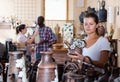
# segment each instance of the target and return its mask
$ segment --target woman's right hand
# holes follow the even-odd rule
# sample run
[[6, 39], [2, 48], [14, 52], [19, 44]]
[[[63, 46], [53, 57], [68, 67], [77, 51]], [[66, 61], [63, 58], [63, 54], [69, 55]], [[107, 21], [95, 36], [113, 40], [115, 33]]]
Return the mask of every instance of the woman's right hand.
[[75, 50], [75, 55], [73, 55], [69, 53], [67, 53], [67, 56], [71, 58], [76, 59], [82, 60], [84, 57], [84, 56], [76, 51]]
[[79, 59], [79, 56], [68, 53], [67, 52], [67, 56], [70, 58], [75, 59]]
[[82, 59], [83, 61], [84, 56], [78, 52], [76, 50], [75, 53], [81, 61]]

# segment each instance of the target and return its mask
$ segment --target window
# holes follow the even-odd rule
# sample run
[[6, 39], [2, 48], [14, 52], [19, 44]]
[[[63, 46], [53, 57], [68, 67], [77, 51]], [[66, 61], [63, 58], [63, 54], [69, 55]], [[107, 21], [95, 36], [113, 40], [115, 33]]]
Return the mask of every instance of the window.
[[66, 14], [67, 16], [67, 0], [45, 0], [45, 19], [48, 20], [66, 20], [67, 18]]

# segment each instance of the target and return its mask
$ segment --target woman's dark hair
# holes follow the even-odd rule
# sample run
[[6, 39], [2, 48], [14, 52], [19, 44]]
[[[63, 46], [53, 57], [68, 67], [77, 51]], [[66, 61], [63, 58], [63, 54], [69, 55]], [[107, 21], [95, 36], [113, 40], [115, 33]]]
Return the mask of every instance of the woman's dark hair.
[[23, 30], [24, 28], [25, 30], [26, 25], [24, 24], [22, 24], [16, 27], [16, 34], [17, 34]]
[[92, 12], [87, 12], [84, 18], [87, 18], [92, 17], [97, 25], [99, 22], [98, 16], [94, 13]]

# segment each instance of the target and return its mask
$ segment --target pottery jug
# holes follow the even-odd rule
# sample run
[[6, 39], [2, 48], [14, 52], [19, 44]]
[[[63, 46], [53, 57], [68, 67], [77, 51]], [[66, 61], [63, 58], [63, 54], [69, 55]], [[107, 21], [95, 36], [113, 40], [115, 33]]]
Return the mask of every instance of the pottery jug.
[[54, 80], [55, 76], [55, 70], [56, 66], [54, 62], [53, 61], [52, 56], [53, 52], [52, 51], [48, 51], [44, 52], [45, 51], [41, 52], [42, 56], [41, 60], [38, 66], [38, 71], [37, 82], [52, 82], [50, 81]]

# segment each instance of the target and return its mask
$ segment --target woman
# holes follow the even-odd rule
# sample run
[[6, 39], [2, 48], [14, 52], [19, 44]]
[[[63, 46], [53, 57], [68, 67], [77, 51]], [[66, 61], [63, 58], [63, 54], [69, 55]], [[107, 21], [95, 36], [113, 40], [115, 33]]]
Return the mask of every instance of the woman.
[[26, 25], [24, 24], [19, 25], [16, 29], [17, 38], [17, 42], [20, 43], [31, 44], [34, 40], [37, 34], [38, 34], [37, 30], [31, 37], [26, 37], [25, 34], [27, 31]]
[[27, 53], [26, 54], [29, 60], [31, 60], [30, 54], [31, 55], [30, 51], [31, 45], [30, 45], [34, 40], [38, 33], [38, 31], [34, 31], [36, 32], [30, 37], [26, 37], [25, 34], [27, 31], [26, 25], [24, 24], [19, 25], [16, 29], [17, 39], [17, 43], [19, 44], [23, 44], [21, 45], [17, 45], [21, 47], [26, 46], [27, 50]]
[[87, 13], [84, 18], [84, 27], [86, 34], [87, 32], [87, 37], [85, 39], [86, 45], [82, 50], [82, 54], [81, 54], [77, 52], [74, 52], [78, 55], [76, 56], [71, 55], [68, 53], [69, 58], [70, 57], [75, 58], [81, 60], [83, 60], [85, 58], [85, 59], [84, 61], [88, 63], [90, 63], [90, 62], [88, 58], [86, 58], [84, 57], [87, 56], [91, 58], [94, 65], [100, 67], [102, 67], [107, 63], [109, 51], [111, 50], [110, 47], [108, 40], [102, 36], [99, 35], [96, 29], [97, 29], [98, 25], [97, 27], [98, 23], [98, 18], [96, 14], [94, 13]]

